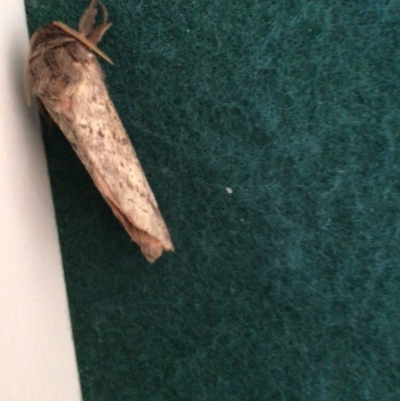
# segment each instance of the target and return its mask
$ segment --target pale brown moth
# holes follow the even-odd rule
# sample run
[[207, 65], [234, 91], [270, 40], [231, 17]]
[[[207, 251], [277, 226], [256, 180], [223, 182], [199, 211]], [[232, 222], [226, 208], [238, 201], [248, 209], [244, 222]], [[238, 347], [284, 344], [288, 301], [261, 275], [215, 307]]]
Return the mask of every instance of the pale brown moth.
[[101, 4], [103, 19], [102, 25], [94, 26], [97, 12], [98, 0], [93, 0], [80, 19], [77, 32], [59, 21], [43, 26], [34, 33], [30, 42], [30, 50], [26, 70], [26, 90], [28, 103], [33, 92], [65, 135], [89, 173], [98, 189], [130, 236], [140, 247], [143, 254], [149, 262], [153, 262], [162, 255], [163, 251], [174, 251], [173, 245], [167, 228], [133, 147], [107, 91], [101, 69], [93, 52], [112, 62], [97, 46], [106, 31], [112, 25], [107, 22], [108, 14], [106, 8]]

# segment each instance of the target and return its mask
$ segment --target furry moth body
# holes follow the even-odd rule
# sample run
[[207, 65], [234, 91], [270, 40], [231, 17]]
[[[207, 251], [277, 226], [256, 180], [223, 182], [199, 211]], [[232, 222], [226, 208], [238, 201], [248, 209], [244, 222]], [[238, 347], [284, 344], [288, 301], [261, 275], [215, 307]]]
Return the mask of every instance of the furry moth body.
[[163, 252], [174, 250], [168, 230], [160, 212], [156, 201], [128, 136], [110, 98], [104, 82], [102, 71], [93, 52], [109, 60], [96, 46], [111, 24], [107, 23], [107, 11], [102, 4], [103, 23], [95, 27], [95, 19], [97, 11], [97, 0], [93, 0], [83, 14], [79, 24], [79, 32], [73, 30], [62, 23], [57, 22], [41, 27], [31, 38], [26, 75], [28, 99], [31, 91], [37, 96], [47, 111], [63, 132], [86, 168], [100, 192], [130, 236], [140, 247], [143, 254], [149, 262], [155, 261]]

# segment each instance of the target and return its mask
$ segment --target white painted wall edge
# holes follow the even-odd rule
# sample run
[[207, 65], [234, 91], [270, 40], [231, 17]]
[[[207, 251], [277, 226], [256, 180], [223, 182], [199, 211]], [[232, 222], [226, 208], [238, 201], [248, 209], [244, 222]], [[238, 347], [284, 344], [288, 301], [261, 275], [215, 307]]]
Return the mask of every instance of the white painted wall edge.
[[10, 401], [81, 401], [81, 395], [58, 239], [43, 144], [36, 110], [29, 110], [24, 101], [23, 79], [24, 63], [28, 48], [28, 36], [24, 4], [23, 0], [0, 0], [0, 221], [0, 399]]

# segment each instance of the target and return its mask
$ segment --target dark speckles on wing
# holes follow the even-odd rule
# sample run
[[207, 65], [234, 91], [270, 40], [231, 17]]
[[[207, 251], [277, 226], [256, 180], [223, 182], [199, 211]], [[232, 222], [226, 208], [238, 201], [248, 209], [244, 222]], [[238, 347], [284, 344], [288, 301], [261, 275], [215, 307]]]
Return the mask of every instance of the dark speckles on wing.
[[[86, 76], [85, 86], [81, 86], [74, 99], [79, 106], [75, 119], [78, 138], [70, 134], [69, 139], [75, 140], [79, 147], [84, 146], [83, 151], [77, 152], [99, 189], [107, 195], [111, 202], [113, 210], [118, 210], [116, 214], [133, 239], [144, 249], [148, 246], [147, 241], [161, 241], [157, 246], [162, 246], [166, 249], [172, 249], [165, 224], [161, 216], [156, 202], [146, 179], [142, 168], [125, 130], [120, 121], [103, 83], [99, 80], [94, 80], [90, 74]], [[93, 70], [89, 71], [96, 73], [97, 65], [93, 65]], [[72, 131], [75, 126], [70, 126], [66, 131]]]

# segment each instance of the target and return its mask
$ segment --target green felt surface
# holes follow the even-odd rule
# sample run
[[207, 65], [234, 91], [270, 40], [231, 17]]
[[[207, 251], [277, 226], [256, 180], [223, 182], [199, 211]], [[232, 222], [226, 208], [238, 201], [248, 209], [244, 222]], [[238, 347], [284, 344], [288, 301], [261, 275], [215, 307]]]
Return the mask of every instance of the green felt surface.
[[[373, 0], [354, 1], [212, 0], [184, 1], [141, 0], [104, 0], [114, 24], [99, 46], [115, 61], [114, 67], [102, 62], [111, 96], [133, 142], [172, 235], [177, 252], [165, 255], [151, 267], [107, 207], [64, 137], [56, 130], [45, 136], [84, 401], [239, 400], [386, 400], [400, 400], [400, 144], [400, 1]], [[30, 32], [51, 20], [61, 20], [74, 28], [88, 1], [26, 0]]]

